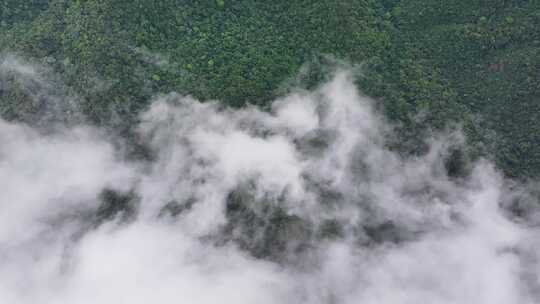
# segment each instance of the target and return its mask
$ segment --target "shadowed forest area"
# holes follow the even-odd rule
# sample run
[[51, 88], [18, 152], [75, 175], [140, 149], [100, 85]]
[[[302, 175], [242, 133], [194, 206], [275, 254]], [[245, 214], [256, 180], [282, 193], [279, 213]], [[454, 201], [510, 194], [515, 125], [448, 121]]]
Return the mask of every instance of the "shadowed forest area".
[[[398, 129], [395, 147], [404, 153], [423, 153], [419, 137], [458, 123], [471, 142], [469, 156], [490, 155], [509, 177], [540, 177], [540, 2], [533, 0], [480, 0], [458, 1], [423, 0], [276, 1], [214, 0], [189, 1], [175, 0], [1, 0], [0, 5], [0, 52], [3, 57], [16, 56], [44, 68], [50, 91], [60, 98], [76, 98], [79, 109], [92, 123], [127, 133], [156, 94], [174, 92], [191, 95], [202, 100], [218, 99], [227, 106], [239, 107], [250, 103], [265, 108], [270, 101], [298, 87], [312, 88], [328, 78], [331, 70], [346, 66], [354, 71], [356, 84], [363, 93], [373, 98]], [[9, 120], [33, 120], [31, 113], [40, 113], [44, 100], [32, 92], [39, 89], [40, 84], [34, 84], [30, 89], [5, 70], [0, 76], [0, 116]]]

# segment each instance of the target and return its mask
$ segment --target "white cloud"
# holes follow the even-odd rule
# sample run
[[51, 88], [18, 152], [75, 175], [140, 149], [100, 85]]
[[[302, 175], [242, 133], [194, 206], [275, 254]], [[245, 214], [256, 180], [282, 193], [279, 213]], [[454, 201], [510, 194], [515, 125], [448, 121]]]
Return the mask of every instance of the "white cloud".
[[[431, 150], [424, 156], [405, 158], [385, 147], [385, 136], [391, 133], [391, 126], [373, 110], [371, 101], [359, 95], [347, 73], [339, 72], [331, 82], [312, 92], [300, 92], [276, 101], [269, 113], [253, 108], [223, 109], [216, 103], [205, 103], [173, 94], [158, 98], [140, 120], [139, 135], [156, 156], [150, 162], [126, 162], [99, 131], [85, 126], [46, 135], [21, 124], [0, 121], [0, 303], [384, 303], [536, 303], [538, 299], [538, 256], [537, 231], [510, 220], [502, 206], [515, 195], [494, 167], [483, 161], [474, 164], [471, 176], [458, 180], [447, 177], [443, 165], [448, 146], [464, 144], [458, 135], [444, 136], [431, 140]], [[136, 216], [130, 221], [111, 220], [98, 226], [94, 215], [102, 202], [103, 189], [132, 194], [138, 207]], [[257, 257], [230, 235], [226, 227], [234, 227], [250, 245], [267, 241], [283, 259]], [[240, 189], [248, 193], [241, 203], [252, 212], [235, 219], [226, 212], [231, 193]], [[337, 225], [339, 237], [325, 238], [319, 235], [329, 220]], [[173, 216], [164, 216], [164, 208], [176, 203], [183, 211]], [[281, 207], [288, 219], [276, 220], [270, 211]], [[302, 250], [291, 250], [282, 243], [306, 243]], [[261, 217], [250, 227], [243, 227], [249, 216]]]

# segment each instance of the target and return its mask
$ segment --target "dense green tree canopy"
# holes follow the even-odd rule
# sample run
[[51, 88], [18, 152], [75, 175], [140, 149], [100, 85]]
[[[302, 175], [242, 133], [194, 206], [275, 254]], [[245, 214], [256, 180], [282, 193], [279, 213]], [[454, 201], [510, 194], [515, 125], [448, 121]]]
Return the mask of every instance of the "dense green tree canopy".
[[[154, 94], [173, 91], [196, 96], [202, 100], [217, 99], [230, 106], [241, 106], [248, 103], [264, 106], [275, 97], [286, 92], [290, 84], [308, 87], [315, 85], [326, 76], [324, 72], [338, 61], [356, 65], [358, 86], [366, 94], [375, 98], [388, 117], [401, 124], [399, 145], [404, 151], [419, 152], [418, 138], [425, 132], [443, 128], [452, 122], [460, 122], [477, 152], [491, 152], [507, 174], [514, 176], [538, 176], [540, 172], [540, 30], [540, 2], [532, 0], [449, 1], [431, 0], [267, 1], [189, 0], [3, 0], [0, 4], [0, 50], [3, 54], [12, 53], [42, 63], [58, 75], [66, 96], [79, 96], [81, 110], [97, 124], [127, 129]], [[0, 88], [0, 115], [8, 119], [21, 118], [32, 107], [31, 96], [6, 76]]]

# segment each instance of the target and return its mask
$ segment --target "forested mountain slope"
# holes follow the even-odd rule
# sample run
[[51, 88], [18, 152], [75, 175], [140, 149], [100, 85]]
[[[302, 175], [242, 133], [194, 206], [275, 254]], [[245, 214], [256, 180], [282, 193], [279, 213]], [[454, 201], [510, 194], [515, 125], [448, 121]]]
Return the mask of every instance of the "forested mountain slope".
[[[263, 106], [293, 86], [311, 87], [320, 82], [335, 65], [354, 65], [359, 89], [377, 100], [389, 118], [399, 123], [401, 137], [395, 145], [406, 152], [422, 152], [416, 140], [419, 134], [443, 128], [452, 122], [459, 122], [470, 140], [473, 154], [486, 153], [493, 155], [501, 168], [510, 176], [537, 177], [540, 173], [540, 46], [540, 2], [532, 0], [473, 0], [447, 1], [425, 0], [274, 1], [216, 0], [196, 1], [174, 0], [1, 0], [0, 5], [0, 50], [5, 58], [15, 55], [47, 68], [53, 83], [51, 90], [66, 98], [76, 96], [82, 112], [96, 124], [127, 130], [154, 94], [174, 91], [192, 95], [203, 100], [218, 99], [230, 106], [241, 106], [247, 103]], [[28, 113], [40, 112], [40, 101], [15, 79], [19, 76], [0, 71], [0, 115], [7, 119], [28, 119]]]

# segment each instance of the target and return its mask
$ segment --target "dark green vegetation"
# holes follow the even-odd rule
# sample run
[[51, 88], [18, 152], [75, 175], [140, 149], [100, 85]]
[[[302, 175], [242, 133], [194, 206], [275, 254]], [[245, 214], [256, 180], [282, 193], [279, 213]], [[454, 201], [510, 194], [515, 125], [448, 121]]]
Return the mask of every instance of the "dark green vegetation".
[[[397, 148], [418, 153], [421, 147], [415, 139], [428, 130], [442, 128], [451, 122], [461, 122], [476, 152], [490, 152], [509, 176], [540, 176], [540, 27], [540, 0], [460, 0], [456, 1], [424, 0], [272, 1], [216, 0], [196, 1], [172, 0], [0, 0], [0, 52], [17, 54], [50, 66], [65, 86], [66, 95], [79, 95], [81, 110], [96, 124], [127, 129], [154, 94], [175, 91], [204, 99], [219, 99], [232, 107], [250, 103], [265, 106], [273, 98], [286, 92], [289, 84], [311, 87], [322, 80], [332, 61], [328, 56], [358, 65], [357, 81], [361, 91], [376, 98], [389, 118], [401, 123]], [[8, 119], [21, 118], [21, 111], [30, 111], [32, 96], [11, 82], [0, 87], [0, 115]]]

